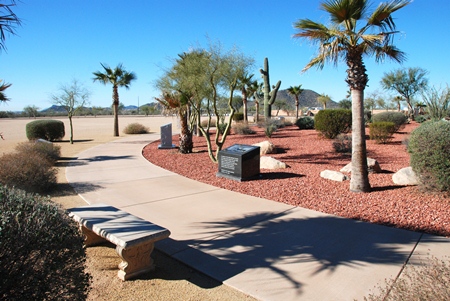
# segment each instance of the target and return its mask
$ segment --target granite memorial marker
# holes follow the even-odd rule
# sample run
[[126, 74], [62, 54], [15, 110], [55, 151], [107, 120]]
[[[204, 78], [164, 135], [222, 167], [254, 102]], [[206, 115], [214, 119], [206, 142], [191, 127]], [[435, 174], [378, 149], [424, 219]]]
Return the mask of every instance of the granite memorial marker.
[[158, 146], [159, 149], [169, 149], [177, 147], [173, 144], [172, 143], [172, 124], [170, 123], [168, 124], [163, 125], [160, 127], [161, 137], [161, 144], [159, 145]]
[[218, 173], [216, 175], [219, 177], [223, 177], [239, 181], [243, 181], [257, 178], [260, 173], [260, 147], [256, 146], [240, 144], [235, 144], [230, 147], [220, 151], [218, 155], [219, 169]]

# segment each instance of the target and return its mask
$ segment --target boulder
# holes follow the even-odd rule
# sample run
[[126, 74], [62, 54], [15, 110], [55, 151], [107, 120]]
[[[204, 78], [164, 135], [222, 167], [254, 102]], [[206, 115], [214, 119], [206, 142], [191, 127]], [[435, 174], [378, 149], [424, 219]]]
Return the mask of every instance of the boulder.
[[405, 167], [396, 172], [392, 177], [393, 182], [398, 185], [411, 186], [417, 185], [419, 184], [419, 180], [417, 176], [413, 170], [412, 171], [412, 167]]
[[252, 145], [255, 146], [259, 146], [260, 148], [260, 154], [261, 156], [267, 154], [274, 153], [274, 146], [271, 142], [266, 140]]
[[260, 168], [263, 169], [283, 169], [287, 167], [286, 164], [280, 161], [275, 159], [276, 158], [266, 156], [262, 156], [261, 158], [260, 156]]
[[348, 178], [348, 177], [342, 173], [337, 171], [327, 170], [325, 170], [320, 173], [320, 175], [321, 177], [327, 179], [335, 181], [339, 181], [341, 182], [349, 179]]
[[[369, 173], [378, 173], [382, 172], [382, 170], [377, 160], [371, 158], [367, 158], [367, 161]], [[352, 169], [352, 165], [351, 162], [348, 164], [339, 171], [346, 173], [351, 173]]]

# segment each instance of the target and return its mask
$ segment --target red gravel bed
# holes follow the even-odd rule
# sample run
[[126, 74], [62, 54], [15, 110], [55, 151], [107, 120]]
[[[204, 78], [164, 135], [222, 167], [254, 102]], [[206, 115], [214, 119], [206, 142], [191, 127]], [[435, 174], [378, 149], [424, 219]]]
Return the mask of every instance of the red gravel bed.
[[[422, 191], [417, 187], [396, 186], [392, 181], [392, 175], [400, 169], [409, 166], [409, 158], [404, 141], [408, 139], [410, 132], [419, 125], [412, 122], [394, 136], [393, 140], [387, 144], [377, 144], [373, 141], [367, 140], [368, 157], [376, 159], [384, 172], [369, 175], [372, 193], [355, 193], [349, 191], [349, 181], [337, 182], [320, 178], [320, 172], [327, 169], [338, 171], [351, 161], [350, 155], [336, 153], [332, 146], [332, 141], [320, 138], [315, 130], [300, 130], [295, 126], [289, 126], [275, 132], [270, 139], [265, 136], [262, 130], [255, 127], [256, 135], [228, 135], [224, 149], [234, 144], [252, 144], [269, 139], [279, 151], [268, 155], [288, 164], [288, 169], [269, 170], [261, 169], [261, 179], [241, 182], [215, 176], [219, 165], [212, 162], [208, 155], [205, 137], [194, 137], [194, 154], [179, 154], [176, 149], [158, 149], [159, 140], [144, 147], [143, 155], [151, 163], [189, 178], [218, 187], [254, 196], [339, 216], [384, 225], [445, 236], [450, 236], [450, 199], [443, 196], [430, 194]], [[174, 135], [174, 141], [179, 140]]]

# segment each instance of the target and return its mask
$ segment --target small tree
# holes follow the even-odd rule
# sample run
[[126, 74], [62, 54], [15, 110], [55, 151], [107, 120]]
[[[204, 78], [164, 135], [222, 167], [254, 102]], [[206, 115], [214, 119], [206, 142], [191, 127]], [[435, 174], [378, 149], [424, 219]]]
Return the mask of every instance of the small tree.
[[402, 100], [406, 101], [408, 108], [409, 116], [412, 120], [414, 117], [414, 110], [412, 102], [412, 97], [417, 93], [425, 89], [428, 83], [428, 79], [425, 77], [428, 72], [421, 68], [415, 67], [417, 68], [408, 68], [398, 69], [391, 72], [385, 73], [381, 81], [381, 85], [383, 89], [388, 90], [395, 91], [400, 94], [403, 98]]
[[74, 79], [71, 84], [66, 84], [61, 86], [59, 90], [60, 92], [57, 94], [52, 95], [52, 100], [54, 104], [62, 106], [66, 111], [69, 119], [70, 131], [70, 143], [73, 144], [73, 125], [72, 118], [76, 112], [83, 108], [85, 104], [88, 104], [90, 92], [85, 88], [76, 80]]
[[23, 111], [25, 115], [31, 118], [31, 117], [35, 118], [37, 117], [39, 113], [38, 112], [39, 108], [33, 105], [29, 106], [24, 107]]
[[317, 97], [317, 99], [318, 103], [322, 105], [324, 110], [325, 109], [326, 109], [328, 101], [329, 102], [331, 102], [331, 97], [326, 94], [322, 94]]
[[302, 93], [304, 89], [301, 88], [302, 85], [298, 85], [300, 86], [290, 86], [287, 90], [287, 91], [290, 95], [294, 96], [295, 101], [296, 113], [296, 119], [300, 118], [299, 117], [299, 97], [301, 93]]

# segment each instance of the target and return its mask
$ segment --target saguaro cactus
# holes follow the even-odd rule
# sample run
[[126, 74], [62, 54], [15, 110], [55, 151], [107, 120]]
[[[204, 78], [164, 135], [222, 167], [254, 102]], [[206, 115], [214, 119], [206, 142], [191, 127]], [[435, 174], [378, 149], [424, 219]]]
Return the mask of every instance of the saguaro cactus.
[[264, 94], [264, 116], [266, 120], [271, 118], [271, 111], [272, 105], [276, 99], [276, 95], [281, 84], [281, 81], [278, 81], [276, 85], [272, 87], [272, 91], [270, 86], [269, 71], [269, 67], [268, 58], [264, 58], [264, 69], [260, 69], [260, 72], [264, 81], [264, 86], [263, 90]]

